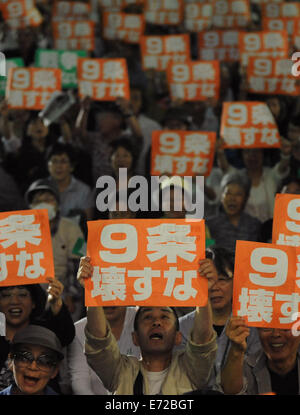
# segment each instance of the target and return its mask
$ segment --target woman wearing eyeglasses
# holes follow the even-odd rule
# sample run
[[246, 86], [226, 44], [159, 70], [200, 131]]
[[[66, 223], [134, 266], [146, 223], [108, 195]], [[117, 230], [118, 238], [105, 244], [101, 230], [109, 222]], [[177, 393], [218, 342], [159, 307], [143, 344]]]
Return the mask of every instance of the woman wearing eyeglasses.
[[9, 355], [11, 368], [13, 372], [14, 379], [12, 384], [0, 392], [0, 395], [58, 395], [48, 384], [50, 380], [55, 378], [58, 373], [60, 363], [64, 357], [61, 344], [54, 332], [44, 327], [35, 325], [30, 325], [17, 332], [12, 341]]

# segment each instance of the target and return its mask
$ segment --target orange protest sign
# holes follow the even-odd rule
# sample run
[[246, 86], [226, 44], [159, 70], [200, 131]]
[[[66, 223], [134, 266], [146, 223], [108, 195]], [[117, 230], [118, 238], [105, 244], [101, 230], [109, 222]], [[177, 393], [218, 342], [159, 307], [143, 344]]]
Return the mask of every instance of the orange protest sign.
[[183, 19], [183, 0], [144, 0], [144, 14], [146, 22], [151, 24], [164, 25], [177, 25], [181, 23]]
[[39, 110], [44, 108], [53, 93], [53, 92], [61, 90], [62, 77], [62, 73], [60, 69], [48, 68], [32, 68], [16, 67], [9, 70], [7, 83], [6, 96], [8, 103], [11, 108], [24, 108], [32, 110]]
[[248, 64], [248, 59], [250, 56], [261, 57], [265, 57], [288, 58], [288, 51], [289, 47], [288, 36], [287, 32], [281, 31], [260, 31], [258, 32], [244, 32], [240, 33], [239, 38], [239, 44], [241, 60], [242, 65], [245, 66]]
[[300, 196], [295, 194], [276, 194], [274, 209], [273, 223], [272, 236], [272, 243], [280, 245], [300, 246]]
[[220, 136], [224, 138], [225, 143], [224, 148], [276, 148], [280, 147], [280, 137], [276, 123], [271, 112], [266, 104], [262, 102], [255, 102], [241, 101], [239, 102], [224, 102], [222, 111]]
[[184, 63], [169, 63], [167, 70], [167, 77], [171, 98], [174, 99], [179, 98], [186, 101], [204, 101], [208, 98], [212, 98], [219, 99], [220, 83], [220, 65], [219, 61], [191, 61]]
[[297, 32], [296, 31], [299, 25], [299, 19], [294, 17], [267, 18], [263, 16], [262, 19], [262, 29], [265, 31], [285, 31], [290, 35], [291, 35]]
[[233, 291], [233, 301], [232, 312], [234, 316], [243, 316], [246, 320], [247, 326], [290, 329], [292, 326], [299, 309], [300, 297], [299, 265], [298, 260], [300, 252], [298, 248], [292, 247], [282, 247], [277, 245], [244, 241], [237, 241], [236, 246]]
[[5, 212], [0, 212], [0, 244], [1, 248], [0, 259], [0, 286], [7, 286], [33, 284], [46, 282], [46, 277], [54, 277], [54, 269], [51, 236], [47, 210], [43, 209], [39, 210], [32, 210]]
[[170, 62], [186, 62], [190, 60], [191, 53], [190, 50], [190, 40], [189, 35], [186, 34], [182, 35], [151, 36], [141, 36], [140, 44], [142, 59], [142, 65], [144, 70], [153, 69], [160, 71], [164, 71]]
[[212, 8], [212, 4], [208, 3], [198, 3], [194, 2], [192, 3], [185, 4], [184, 9], [184, 26], [187, 31], [192, 32], [198, 32], [210, 28], [212, 21], [211, 23], [213, 13]]
[[281, 3], [272, 1], [261, 5], [261, 15], [265, 17], [266, 18], [271, 18], [275, 19], [280, 18], [291, 18], [300, 17], [300, 4], [296, 2], [283, 2]]
[[75, 21], [67, 20], [62, 21], [54, 22], [52, 24], [53, 29], [54, 47], [55, 49], [66, 50], [83, 50], [90, 51], [94, 50], [95, 45], [94, 22], [90, 20]]
[[263, 94], [274, 94], [293, 95], [298, 96], [300, 92], [300, 87], [297, 83], [297, 79], [292, 74], [292, 69], [293, 61], [289, 59], [276, 58], [264, 57], [266, 58], [256, 57], [249, 57], [247, 71], [248, 91], [252, 93]]
[[16, 29], [23, 28], [27, 26], [38, 26], [42, 23], [43, 19], [39, 11], [35, 6], [34, 0], [2, 0], [0, 6], [1, 13], [3, 17], [6, 22], [12, 29]]
[[147, 219], [142, 221], [137, 219], [123, 221], [115, 219], [116, 220], [103, 220], [88, 222], [87, 255], [91, 257], [91, 262], [94, 268], [93, 277], [85, 282], [85, 306], [108, 305], [118, 305], [127, 306], [131, 305], [166, 306], [201, 306], [207, 304], [207, 279], [198, 275], [199, 260], [205, 258], [205, 228], [203, 220], [195, 220]]
[[123, 13], [103, 12], [103, 38], [110, 40], [121, 40], [128, 43], [139, 43], [140, 39], [144, 32], [145, 28], [145, 21], [143, 15], [139, 14]]
[[212, 23], [214, 28], [227, 29], [234, 29], [245, 28], [249, 24], [251, 20], [250, 9], [250, 5], [248, 0], [212, 0]]
[[221, 30], [212, 30], [208, 31], [198, 32], [198, 56], [199, 60], [218, 60], [226, 62], [231, 62], [239, 60], [239, 31]]
[[215, 132], [179, 131], [154, 131], [152, 134], [151, 157], [151, 176], [166, 174], [185, 176], [193, 176], [198, 175], [205, 176], [209, 175], [213, 164], [216, 136]]
[[104, 12], [119, 12], [123, 10], [127, 7], [131, 5], [143, 5], [144, 1], [145, 0], [98, 0], [99, 5]]
[[126, 60], [122, 58], [120, 59], [84, 58], [79, 58], [78, 61], [77, 73], [78, 79], [78, 92], [80, 97], [91, 96], [94, 100], [105, 101], [114, 101], [118, 97], [130, 98], [129, 81]]
[[89, 20], [90, 15], [92, 10], [90, 4], [86, 2], [76, 1], [55, 1], [53, 8], [53, 13], [52, 15], [53, 21], [76, 20]]

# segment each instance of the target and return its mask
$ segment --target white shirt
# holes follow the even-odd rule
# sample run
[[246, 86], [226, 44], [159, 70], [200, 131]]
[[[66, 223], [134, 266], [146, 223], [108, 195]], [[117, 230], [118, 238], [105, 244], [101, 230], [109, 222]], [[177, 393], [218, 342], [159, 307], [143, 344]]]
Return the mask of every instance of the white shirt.
[[[88, 365], [84, 351], [85, 335], [84, 331], [87, 320], [85, 316], [84, 318], [76, 322], [75, 325], [76, 334], [72, 343], [68, 346], [67, 361], [69, 372], [71, 385], [74, 395], [106, 395], [110, 394], [103, 385], [100, 379]], [[126, 355], [133, 355], [140, 359], [140, 349], [132, 343], [132, 339], [133, 325], [136, 312], [136, 307], [127, 307], [123, 330], [118, 341], [120, 352]]]
[[161, 387], [166, 376], [168, 372], [169, 368], [167, 368], [162, 371], [158, 372], [154, 372], [146, 371], [146, 373], [149, 385], [149, 395], [154, 395], [161, 394]]

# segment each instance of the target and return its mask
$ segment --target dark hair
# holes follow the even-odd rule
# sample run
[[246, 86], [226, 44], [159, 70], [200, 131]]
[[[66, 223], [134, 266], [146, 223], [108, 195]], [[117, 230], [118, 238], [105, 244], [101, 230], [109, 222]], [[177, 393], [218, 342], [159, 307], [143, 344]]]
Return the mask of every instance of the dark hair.
[[48, 162], [50, 160], [52, 156], [57, 155], [67, 154], [71, 164], [74, 165], [75, 163], [75, 155], [73, 147], [69, 144], [60, 143], [56, 143], [52, 146], [51, 146], [47, 152], [47, 154], [46, 158]]
[[39, 317], [43, 314], [45, 310], [46, 300], [47, 300], [45, 291], [42, 288], [39, 284], [30, 284], [28, 285], [20, 285], [12, 286], [0, 287], [0, 292], [6, 289], [20, 288], [24, 288], [29, 291], [32, 300], [35, 305], [35, 307], [32, 311], [30, 315], [30, 319], [31, 321], [38, 318]]
[[296, 125], [294, 126], [300, 127], [300, 114], [296, 114], [290, 117], [288, 122], [290, 123], [288, 124]]
[[245, 204], [249, 196], [251, 188], [251, 183], [249, 178], [238, 173], [227, 173], [223, 178], [221, 182], [221, 190], [222, 194], [225, 189], [225, 187], [231, 184], [236, 184], [240, 186], [245, 192]]
[[110, 143], [110, 150], [111, 148], [110, 158], [114, 154], [117, 149], [121, 147], [125, 148], [132, 156], [132, 165], [130, 170], [134, 173], [135, 170], [139, 155], [135, 147], [131, 138], [126, 136], [121, 136], [121, 137], [115, 140]]
[[212, 246], [210, 246], [210, 247], [206, 249], [206, 257], [212, 259], [217, 270], [218, 274], [222, 275], [227, 276], [229, 277], [227, 272], [226, 269], [228, 269], [233, 272], [234, 271], [235, 257], [234, 253], [222, 247]]
[[[149, 308], [145, 306], [141, 307], [139, 307], [136, 313], [134, 321], [134, 331], [137, 331], [138, 327], [138, 319], [141, 313], [141, 310], [144, 308]], [[174, 307], [167, 307], [171, 309], [175, 317], [175, 323], [176, 331], [179, 331], [179, 321], [177, 313]]]

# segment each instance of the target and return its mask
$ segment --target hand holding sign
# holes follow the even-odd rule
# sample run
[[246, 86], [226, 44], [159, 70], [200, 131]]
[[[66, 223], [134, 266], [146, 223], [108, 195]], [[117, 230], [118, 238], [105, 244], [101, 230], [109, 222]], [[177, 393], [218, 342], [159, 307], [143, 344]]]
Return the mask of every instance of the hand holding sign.
[[247, 348], [247, 344], [246, 339], [249, 335], [250, 331], [246, 324], [245, 319], [242, 317], [236, 316], [232, 316], [229, 321], [226, 327], [226, 334], [229, 339], [231, 342], [231, 348], [236, 349], [240, 352], [245, 352]]
[[54, 315], [57, 315], [61, 309], [62, 305], [62, 297], [61, 297], [64, 287], [62, 283], [58, 280], [52, 277], [47, 277], [46, 279], [49, 283], [47, 291], [48, 293], [48, 297], [47, 302], [49, 303], [51, 310]]

